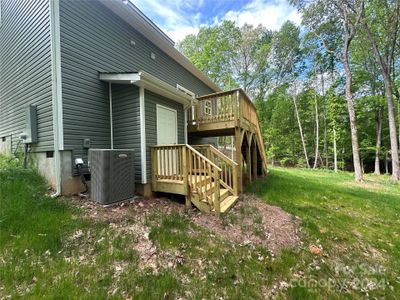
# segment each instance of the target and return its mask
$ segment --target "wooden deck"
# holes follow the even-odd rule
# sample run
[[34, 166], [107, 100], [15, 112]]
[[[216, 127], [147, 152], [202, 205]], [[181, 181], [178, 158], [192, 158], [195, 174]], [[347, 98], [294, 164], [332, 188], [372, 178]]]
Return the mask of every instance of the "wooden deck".
[[[202, 211], [219, 215], [225, 213], [234, 205], [243, 189], [243, 176], [250, 182], [259, 176], [266, 174], [267, 163], [264, 145], [255, 106], [242, 89], [225, 92], [217, 93], [199, 97], [193, 106], [186, 111], [188, 123], [188, 135], [193, 136], [209, 137], [226, 136], [235, 136], [235, 142], [236, 156], [234, 160], [228, 157], [211, 145], [199, 145], [191, 146], [186, 144], [176, 145], [159, 145], [152, 147], [152, 191], [180, 194], [186, 196], [186, 206], [194, 205]], [[242, 175], [245, 164], [246, 176]]]
[[[198, 97], [195, 105], [187, 111], [188, 129], [189, 136], [209, 137], [226, 136], [234, 136], [236, 152], [235, 162], [239, 165], [238, 174], [240, 183], [242, 178], [243, 165], [246, 165], [246, 177], [249, 183], [258, 177], [266, 174], [267, 170], [267, 161], [265, 149], [256, 109], [254, 105], [244, 91], [239, 89], [223, 92]], [[242, 191], [241, 183], [238, 191]]]

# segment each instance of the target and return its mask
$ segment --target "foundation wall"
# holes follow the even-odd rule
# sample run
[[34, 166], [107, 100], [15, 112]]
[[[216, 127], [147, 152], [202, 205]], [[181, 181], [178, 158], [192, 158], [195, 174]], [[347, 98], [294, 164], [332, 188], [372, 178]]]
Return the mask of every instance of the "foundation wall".
[[[84, 187], [80, 180], [80, 178], [72, 175], [72, 151], [61, 151], [62, 168], [61, 172], [62, 182], [62, 195], [67, 196], [75, 195], [84, 190]], [[34, 163], [40, 175], [44, 177], [48, 184], [53, 188], [55, 188], [56, 184], [55, 166], [54, 157], [46, 157], [48, 156], [46, 152], [39, 153], [34, 153]], [[135, 186], [135, 193], [142, 196], [147, 197], [152, 197], [153, 195], [151, 183], [145, 184], [141, 184], [137, 183]], [[90, 192], [90, 181], [88, 181], [89, 189]]]
[[10, 155], [12, 151], [11, 148], [12, 147], [11, 140], [11, 136], [5, 136], [0, 138], [0, 154], [9, 155]]

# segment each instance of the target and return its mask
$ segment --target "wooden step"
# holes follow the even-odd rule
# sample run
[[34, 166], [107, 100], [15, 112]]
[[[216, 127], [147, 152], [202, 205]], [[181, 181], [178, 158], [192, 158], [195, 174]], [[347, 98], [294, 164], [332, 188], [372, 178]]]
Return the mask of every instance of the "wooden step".
[[221, 188], [220, 191], [220, 202], [221, 202], [227, 198], [230, 194], [228, 189], [225, 189]]
[[[221, 202], [221, 206], [220, 213], [223, 214], [229, 211], [237, 201], [238, 200], [238, 196], [235, 196], [231, 195], [229, 196]], [[214, 209], [211, 211], [215, 213], [215, 209]]]
[[211, 212], [211, 207], [208, 202], [207, 203], [204, 199], [200, 200], [198, 195], [196, 194], [192, 194], [191, 197], [191, 201], [193, 205], [197, 207], [200, 211], [208, 213]]
[[[220, 202], [227, 198], [230, 195], [229, 190], [222, 188], [220, 188]], [[210, 191], [206, 194], [211, 197], [212, 201], [214, 203], [215, 193]], [[206, 199], [203, 199], [201, 200], [207, 202]], [[216, 186], [214, 185], [216, 184], [212, 184], [212, 187]], [[207, 186], [210, 187], [210, 185]]]
[[194, 176], [189, 176], [189, 185], [194, 186], [194, 185], [196, 181], [196, 185], [199, 185], [201, 183], [207, 183], [211, 182], [211, 178], [212, 177], [208, 176], [192, 175]]
[[[227, 189], [221, 188], [220, 191], [220, 203], [230, 195], [229, 190]], [[212, 198], [213, 204], [214, 202], [215, 194], [214, 194], [211, 196]]]

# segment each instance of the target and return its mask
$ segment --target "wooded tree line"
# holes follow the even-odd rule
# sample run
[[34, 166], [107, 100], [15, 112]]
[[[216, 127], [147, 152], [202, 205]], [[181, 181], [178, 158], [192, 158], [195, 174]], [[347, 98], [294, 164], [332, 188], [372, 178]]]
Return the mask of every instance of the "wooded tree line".
[[399, 158], [400, 118], [400, 42], [399, 35], [400, 0], [291, 0], [302, 15], [302, 26], [286, 21], [278, 31], [270, 31], [260, 25], [256, 27], [249, 25], [239, 27], [229, 20], [211, 27], [202, 27], [197, 35], [188, 35], [177, 47], [197, 66], [225, 90], [240, 87], [252, 98], [257, 108], [270, 163], [279, 165], [354, 170], [356, 180], [362, 181], [364, 172], [391, 173], [394, 180], [400, 181]]

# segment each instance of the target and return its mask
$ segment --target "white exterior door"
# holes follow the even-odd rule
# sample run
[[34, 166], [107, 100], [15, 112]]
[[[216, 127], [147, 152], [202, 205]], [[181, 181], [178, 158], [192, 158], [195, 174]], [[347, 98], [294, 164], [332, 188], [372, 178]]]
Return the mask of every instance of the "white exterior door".
[[164, 145], [177, 144], [177, 111], [157, 104], [157, 145]]
[[[178, 140], [177, 131], [177, 111], [157, 104], [157, 145], [170, 145], [177, 144]], [[158, 174], [162, 174], [168, 176], [176, 174], [178, 168], [177, 163], [177, 155], [176, 150], [170, 149], [162, 158], [160, 151], [158, 154]]]

